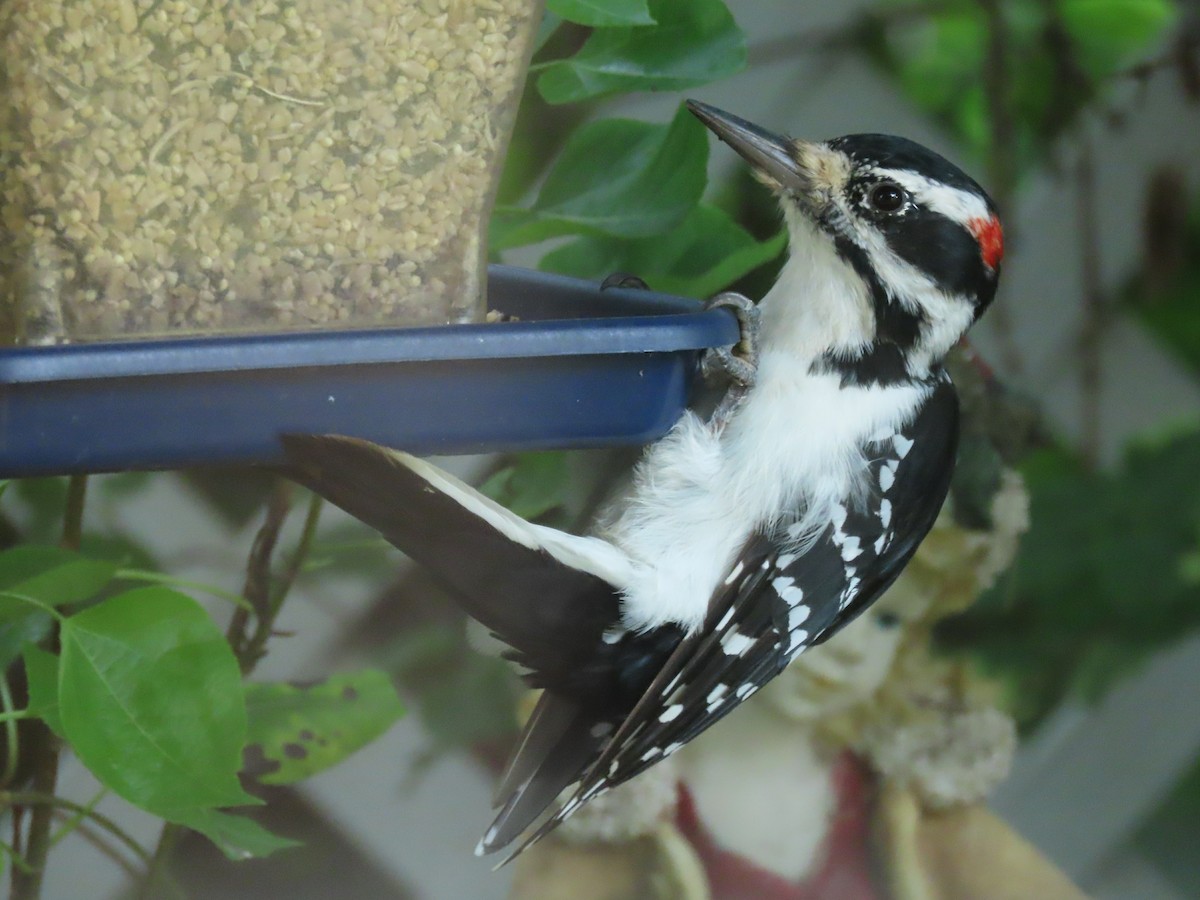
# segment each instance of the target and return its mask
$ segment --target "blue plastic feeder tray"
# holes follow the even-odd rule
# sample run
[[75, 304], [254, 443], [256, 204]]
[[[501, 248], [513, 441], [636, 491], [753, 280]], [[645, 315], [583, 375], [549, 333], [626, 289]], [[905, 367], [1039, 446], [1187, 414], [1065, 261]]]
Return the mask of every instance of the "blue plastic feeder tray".
[[663, 434], [680, 414], [689, 397], [700, 351], [738, 340], [737, 320], [726, 310], [703, 311], [695, 301], [638, 290], [600, 289], [593, 283], [510, 267], [489, 268], [489, 306], [516, 319], [490, 324], [119, 342], [0, 350], [0, 477], [172, 468], [209, 464], [266, 464], [280, 462], [278, 435], [285, 432], [338, 433], [363, 437], [421, 454], [451, 454], [558, 447], [593, 447], [645, 443]]

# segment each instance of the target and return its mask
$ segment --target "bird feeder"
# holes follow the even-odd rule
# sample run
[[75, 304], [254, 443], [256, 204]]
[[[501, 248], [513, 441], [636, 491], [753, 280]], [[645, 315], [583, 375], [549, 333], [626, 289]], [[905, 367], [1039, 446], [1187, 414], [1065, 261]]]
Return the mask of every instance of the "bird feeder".
[[540, 13], [533, 0], [253, 0], [243, 3], [178, 0], [84, 0], [73, 3], [6, 2], [0, 12], [5, 103], [0, 116], [3, 221], [0, 245], [0, 340], [24, 344], [149, 336], [478, 320], [482, 314], [482, 231]]
[[[87, 0], [51, 5], [17, 0], [0, 6], [0, 349], [0, 448], [0, 475], [271, 461], [279, 430], [342, 430], [417, 449], [442, 452], [647, 439], [646, 420], [579, 427], [555, 419], [554, 408], [586, 414], [594, 397], [539, 401], [542, 389], [527, 380], [512, 388], [515, 403], [500, 402], [497, 362], [535, 351], [541, 359], [682, 351], [736, 339], [726, 313], [711, 313], [706, 336], [689, 335], [676, 349], [636, 337], [623, 350], [603, 317], [649, 319], [691, 308], [660, 297], [600, 296], [597, 287], [504, 270], [492, 278], [492, 306], [522, 322], [486, 325], [485, 227], [541, 12], [538, 0]], [[454, 366], [454, 358], [492, 361], [456, 367], [483, 380], [448, 383], [426, 375]], [[612, 386], [589, 382], [587, 391], [613, 397]], [[408, 382], [419, 409], [393, 389]], [[639, 322], [616, 327], [639, 336]], [[542, 424], [514, 428], [518, 416]]]

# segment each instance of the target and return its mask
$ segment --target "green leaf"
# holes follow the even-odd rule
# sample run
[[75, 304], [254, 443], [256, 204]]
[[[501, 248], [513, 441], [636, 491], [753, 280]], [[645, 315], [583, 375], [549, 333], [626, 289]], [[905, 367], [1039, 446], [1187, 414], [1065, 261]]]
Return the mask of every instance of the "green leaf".
[[387, 731], [405, 713], [388, 675], [375, 669], [332, 676], [322, 683], [301, 687], [284, 684], [247, 684], [246, 691], [248, 721], [247, 752], [258, 750], [271, 768], [257, 779], [264, 784], [291, 784], [337, 764]]
[[59, 711], [58, 688], [59, 657], [33, 644], [29, 644], [24, 647], [23, 652], [28, 688], [28, 708], [33, 714], [42, 719], [53, 732], [60, 737], [64, 737]]
[[188, 809], [258, 802], [242, 790], [237, 779], [246, 730], [246, 717], [241, 672], [230, 648], [203, 608], [189, 597], [158, 585], [121, 593], [62, 622], [59, 691], [61, 726], [79, 758], [106, 787], [138, 806], [169, 820]]
[[28, 615], [9, 622], [0, 621], [0, 669], [6, 669], [21, 653], [25, 644], [35, 644], [43, 640], [50, 632], [54, 618], [47, 612], [36, 610]]
[[169, 818], [173, 822], [184, 825], [206, 836], [230, 859], [236, 861], [267, 856], [282, 849], [301, 846], [299, 842], [273, 834], [251, 819], [211, 809], [194, 809], [183, 811]]
[[968, 9], [961, 11], [949, 11], [921, 20], [908, 27], [896, 29], [894, 38], [901, 60], [899, 72], [903, 88], [921, 106], [930, 110], [941, 110], [954, 104], [964, 88], [980, 83], [980, 61], [986, 57], [987, 25], [979, 9]]
[[102, 534], [88, 533], [81, 536], [80, 553], [90, 559], [110, 562], [121, 568], [155, 569], [159, 567], [157, 562], [150, 550], [138, 542], [124, 535], [118, 534]]
[[1168, 0], [1059, 0], [1059, 14], [1072, 40], [1073, 50], [1079, 62], [1095, 77], [1105, 77], [1132, 63], [1140, 56], [1151, 50], [1177, 18], [1176, 6]]
[[657, 291], [705, 299], [778, 256], [786, 245], [786, 235], [783, 231], [767, 241], [759, 242], [721, 210], [713, 206], [699, 205], [676, 228], [660, 238], [638, 241], [601, 237], [582, 237], [547, 254], [540, 262], [541, 269], [595, 280], [617, 271], [635, 272]]
[[0, 622], [17, 620], [32, 613], [31, 603], [46, 607], [55, 607], [91, 599], [111, 580], [116, 570], [114, 563], [85, 558], [74, 552], [55, 546], [21, 545], [0, 553], [0, 590], [11, 596], [0, 596]]
[[1156, 870], [1156, 877], [1165, 877], [1173, 890], [1168, 895], [1182, 897], [1200, 897], [1200, 867], [1195, 866], [1195, 848], [1200, 840], [1200, 755], [1192, 760], [1189, 769], [1172, 788], [1170, 793], [1144, 823], [1139, 826], [1132, 843], [1137, 852], [1149, 860]]
[[562, 505], [569, 481], [566, 455], [560, 451], [518, 453], [513, 463], [499, 470], [480, 487], [481, 492], [527, 520], [534, 520]]
[[[1077, 114], [1109, 87], [1108, 79], [1151, 51], [1177, 16], [1171, 0], [1007, 0], [997, 8], [1004, 32], [1005, 99], [1011, 115], [1007, 149], [1021, 171], [1045, 160], [1059, 134], [1070, 128]], [[879, 29], [863, 29], [862, 49], [899, 81], [906, 95], [955, 131], [977, 158], [986, 158], [993, 150], [992, 122], [985, 93], [991, 41], [996, 26], [981, 4], [956, 0], [888, 20], [882, 13], [878, 19]], [[1061, 32], [1066, 31], [1072, 63], [1089, 76], [1081, 79], [1064, 78], [1058, 62], [1064, 51], [1059, 45]]]
[[579, 24], [597, 27], [616, 26], [653, 25], [655, 21], [651, 16], [645, 0], [547, 0], [547, 9], [565, 20]]
[[319, 538], [314, 544], [304, 567], [305, 572], [318, 572], [359, 577], [367, 576], [371, 577], [384, 576], [394, 572], [396, 565], [396, 550], [375, 531], [358, 521], [347, 521], [322, 529]]
[[1062, 451], [1041, 453], [1024, 468], [1031, 499], [1030, 524], [1011, 575], [951, 625], [960, 644], [1010, 680], [1019, 713], [1033, 721], [1068, 695], [1092, 702], [1155, 651], [1200, 626], [1200, 590], [1186, 579], [1186, 559], [1195, 551], [1200, 525], [1200, 433], [1194, 426], [1133, 445], [1121, 465], [1107, 472], [1089, 472]]
[[678, 90], [711, 82], [744, 69], [747, 57], [745, 39], [722, 0], [651, 0], [649, 13], [658, 24], [653, 27], [607, 28], [596, 30], [575, 56], [548, 64], [538, 79], [537, 88], [546, 101], [558, 105], [621, 92], [645, 90]]
[[543, 14], [532, 44], [532, 53], [535, 57], [554, 35], [562, 23], [562, 18], [548, 9]]
[[601, 120], [583, 126], [571, 136], [545, 182], [532, 210], [499, 209], [492, 235], [498, 249], [532, 243], [557, 235], [575, 233], [598, 233], [629, 238], [661, 234], [679, 224], [699, 201], [707, 180], [708, 143], [703, 126], [681, 106], [669, 126], [624, 119]]

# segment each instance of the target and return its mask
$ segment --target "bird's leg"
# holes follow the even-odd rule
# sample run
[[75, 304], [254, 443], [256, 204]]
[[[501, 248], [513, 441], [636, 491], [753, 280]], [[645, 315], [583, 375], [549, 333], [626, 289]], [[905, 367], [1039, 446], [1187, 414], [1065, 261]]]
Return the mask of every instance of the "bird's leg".
[[722, 428], [755, 382], [758, 362], [760, 321], [760, 312], [757, 306], [743, 295], [733, 292], [723, 292], [710, 299], [706, 304], [707, 309], [722, 307], [731, 309], [737, 317], [740, 334], [738, 342], [731, 347], [709, 348], [700, 358], [701, 373], [707, 383], [714, 384], [728, 383], [728, 388], [709, 420], [715, 429]]

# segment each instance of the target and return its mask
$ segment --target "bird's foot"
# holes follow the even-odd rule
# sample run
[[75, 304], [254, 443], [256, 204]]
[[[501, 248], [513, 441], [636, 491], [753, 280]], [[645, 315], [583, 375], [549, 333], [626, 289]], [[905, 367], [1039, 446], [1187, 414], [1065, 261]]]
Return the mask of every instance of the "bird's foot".
[[730, 347], [711, 348], [702, 355], [700, 365], [702, 377], [710, 384], [728, 384], [727, 390], [709, 420], [714, 428], [721, 429], [755, 383], [758, 363], [760, 323], [760, 312], [757, 306], [743, 295], [733, 292], [722, 292], [706, 302], [706, 309], [722, 307], [731, 309], [737, 317], [740, 335], [738, 342]]
[[608, 276], [601, 282], [600, 291], [615, 288], [645, 290], [649, 290], [648, 284], [639, 276], [623, 272], [614, 272]]
[[710, 299], [705, 305], [706, 309], [725, 307], [732, 310], [737, 317], [740, 335], [738, 342], [730, 347], [718, 347], [707, 350], [701, 358], [701, 374], [710, 385], [726, 382], [745, 391], [754, 384], [757, 370], [760, 326], [760, 313], [758, 307], [743, 295], [733, 292], [723, 292]]

